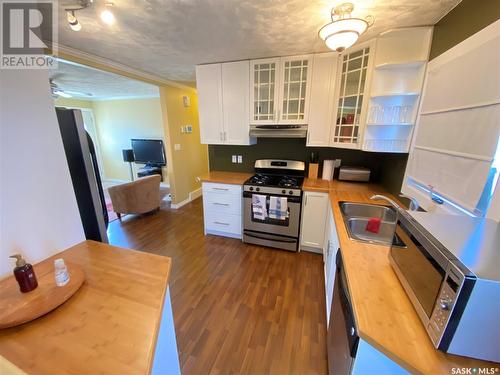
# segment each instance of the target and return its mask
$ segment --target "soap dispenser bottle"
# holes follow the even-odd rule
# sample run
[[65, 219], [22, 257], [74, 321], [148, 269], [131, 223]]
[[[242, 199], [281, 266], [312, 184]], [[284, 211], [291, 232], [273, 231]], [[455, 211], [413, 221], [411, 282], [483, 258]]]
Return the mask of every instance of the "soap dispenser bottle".
[[15, 277], [19, 285], [21, 293], [26, 293], [31, 291], [37, 288], [38, 284], [34, 271], [33, 266], [25, 261], [20, 254], [16, 254], [9, 257], [13, 258], [17, 258], [16, 265], [13, 271]]

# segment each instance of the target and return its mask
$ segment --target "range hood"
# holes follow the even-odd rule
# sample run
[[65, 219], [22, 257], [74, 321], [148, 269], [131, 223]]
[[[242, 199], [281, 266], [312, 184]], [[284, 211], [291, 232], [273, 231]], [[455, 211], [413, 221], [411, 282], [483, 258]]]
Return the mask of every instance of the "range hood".
[[260, 138], [306, 138], [307, 134], [307, 125], [293, 125], [271, 124], [266, 125], [250, 125], [250, 136]]

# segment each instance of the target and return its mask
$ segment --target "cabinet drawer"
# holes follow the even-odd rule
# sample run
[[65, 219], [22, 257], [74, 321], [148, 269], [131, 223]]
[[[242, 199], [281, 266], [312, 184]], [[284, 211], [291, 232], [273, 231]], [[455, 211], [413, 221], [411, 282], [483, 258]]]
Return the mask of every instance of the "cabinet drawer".
[[203, 193], [203, 203], [205, 211], [215, 211], [220, 213], [240, 215], [241, 213], [242, 198], [240, 194], [236, 195], [215, 193], [211, 191]]
[[210, 183], [204, 182], [202, 185], [202, 189], [204, 194], [209, 192], [222, 194], [229, 195], [238, 195], [241, 199], [242, 189], [241, 185], [226, 184], [214, 183]]
[[205, 223], [205, 230], [210, 231], [223, 232], [236, 235], [241, 235], [241, 215], [234, 215], [216, 212], [212, 212], [206, 211], [204, 219]]

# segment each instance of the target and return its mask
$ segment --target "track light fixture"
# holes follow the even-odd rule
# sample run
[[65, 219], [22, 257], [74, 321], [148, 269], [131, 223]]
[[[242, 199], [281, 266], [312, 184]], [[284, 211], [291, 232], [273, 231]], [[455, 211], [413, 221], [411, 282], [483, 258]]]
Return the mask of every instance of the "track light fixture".
[[73, 11], [67, 11], [67, 20], [69, 25], [73, 31], [80, 31], [82, 27], [75, 15], [75, 11], [71, 10]]
[[105, 6], [105, 7], [100, 14], [101, 19], [105, 24], [110, 25], [114, 24], [115, 20], [114, 14], [112, 13], [111, 8], [112, 8], [114, 4], [110, 1], [106, 1]]
[[[78, 20], [75, 13], [77, 11], [85, 9], [93, 5], [93, 0], [77, 0], [73, 3], [64, 5], [64, 8], [67, 14], [67, 19], [68, 23], [72, 30], [76, 31], [80, 31], [82, 29], [82, 25]], [[115, 22], [115, 17], [111, 10], [114, 4], [111, 0], [106, 0], [103, 8], [100, 13], [100, 17], [103, 23], [109, 25], [113, 25]]]

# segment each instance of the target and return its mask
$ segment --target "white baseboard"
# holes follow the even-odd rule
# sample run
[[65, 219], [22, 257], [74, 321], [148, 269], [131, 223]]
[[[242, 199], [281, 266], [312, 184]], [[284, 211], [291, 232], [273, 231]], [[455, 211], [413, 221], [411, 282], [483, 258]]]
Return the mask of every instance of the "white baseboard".
[[187, 204], [190, 203], [191, 200], [189, 198], [188, 196], [188, 198], [176, 204], [171, 203], [171, 208], [176, 209], [178, 209]]
[[189, 197], [190, 201], [192, 201], [196, 199], [201, 196], [202, 196], [202, 188], [199, 188], [189, 193]]
[[188, 198], [176, 204], [171, 204], [171, 208], [176, 209], [178, 209], [196, 199], [202, 195], [202, 189], [200, 188], [189, 193]]

